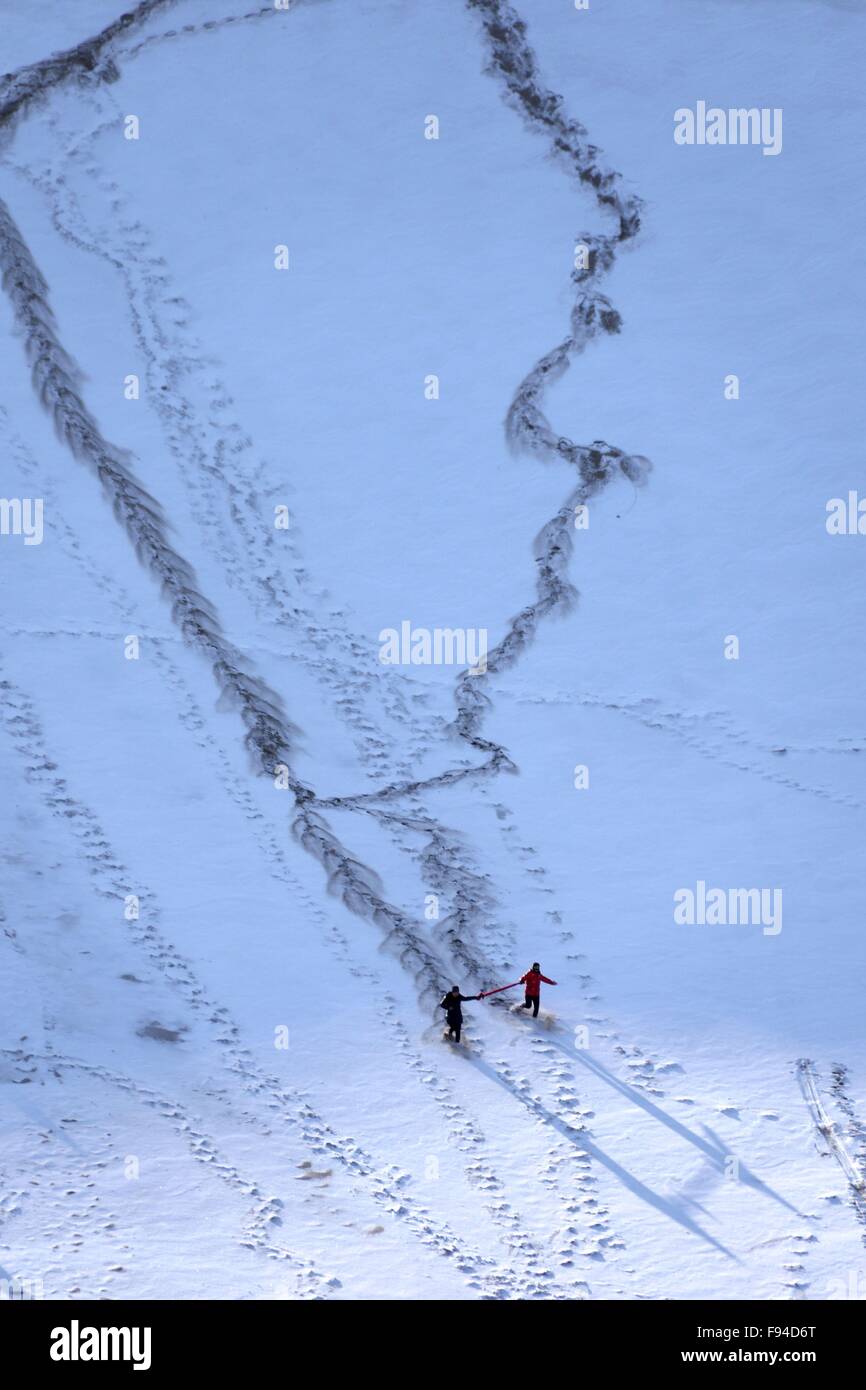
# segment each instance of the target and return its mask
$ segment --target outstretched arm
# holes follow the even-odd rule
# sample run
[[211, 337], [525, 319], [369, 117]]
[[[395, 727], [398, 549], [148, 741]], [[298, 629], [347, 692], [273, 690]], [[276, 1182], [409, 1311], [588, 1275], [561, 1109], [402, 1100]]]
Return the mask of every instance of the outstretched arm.
[[556, 985], [557, 982], [541, 974], [540, 979], [544, 982], [550, 985]]

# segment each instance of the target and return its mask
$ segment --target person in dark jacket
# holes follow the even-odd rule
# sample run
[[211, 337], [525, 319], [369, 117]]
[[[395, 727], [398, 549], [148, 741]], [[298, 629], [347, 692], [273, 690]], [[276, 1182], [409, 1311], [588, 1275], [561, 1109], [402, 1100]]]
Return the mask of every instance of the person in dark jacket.
[[472, 1000], [480, 1000], [482, 996], [478, 994], [474, 996], [463, 996], [460, 992], [458, 985], [454, 985], [444, 996], [440, 1005], [446, 1012], [446, 1016], [449, 1029], [448, 1037], [456, 1042], [460, 1042], [463, 1017], [460, 1003]]
[[526, 1009], [533, 1008], [533, 1018], [538, 1016], [540, 1000], [540, 985], [542, 981], [555, 986], [557, 982], [543, 975], [540, 970], [539, 962], [534, 962], [531, 969], [521, 978], [520, 983], [525, 984], [525, 1001], [522, 1007]]

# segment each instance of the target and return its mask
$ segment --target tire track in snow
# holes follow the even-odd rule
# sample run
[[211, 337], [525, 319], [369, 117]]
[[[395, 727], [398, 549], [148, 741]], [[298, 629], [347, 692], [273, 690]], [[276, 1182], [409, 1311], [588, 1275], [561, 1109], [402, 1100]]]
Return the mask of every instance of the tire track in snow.
[[833, 1079], [831, 1091], [847, 1122], [848, 1132], [854, 1144], [854, 1162], [859, 1173], [866, 1174], [866, 1128], [858, 1117], [854, 1102], [848, 1094], [849, 1072], [848, 1067], [841, 1063], [834, 1063], [831, 1069]]
[[[866, 1227], [866, 1176], [850, 1153], [837, 1125], [832, 1120], [821, 1097], [817, 1067], [811, 1059], [801, 1058], [795, 1063], [800, 1088], [818, 1134], [838, 1164], [848, 1185], [849, 1200], [858, 1221]], [[844, 1093], [844, 1077], [838, 1067], [834, 1074], [835, 1093], [849, 1119], [853, 1118], [853, 1106]], [[862, 1147], [863, 1135], [858, 1126], [858, 1140]], [[866, 1244], [866, 1231], [862, 1237]]]

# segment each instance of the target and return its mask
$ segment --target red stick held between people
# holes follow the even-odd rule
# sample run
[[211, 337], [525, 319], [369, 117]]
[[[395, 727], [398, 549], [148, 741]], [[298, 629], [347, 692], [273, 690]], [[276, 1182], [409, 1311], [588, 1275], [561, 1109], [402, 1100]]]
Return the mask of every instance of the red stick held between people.
[[525, 1001], [521, 1008], [533, 1010], [533, 1017], [538, 1017], [540, 998], [540, 987], [542, 982], [554, 986], [558, 983], [542, 974], [538, 962], [534, 962], [531, 969], [524, 974], [518, 981], [470, 996], [461, 994], [459, 986], [455, 985], [442, 997], [440, 1006], [446, 1013], [448, 1028], [447, 1037], [449, 1041], [460, 1043], [463, 1019], [461, 1004], [470, 1000], [480, 1000], [516, 987], [522, 983], [525, 987]]

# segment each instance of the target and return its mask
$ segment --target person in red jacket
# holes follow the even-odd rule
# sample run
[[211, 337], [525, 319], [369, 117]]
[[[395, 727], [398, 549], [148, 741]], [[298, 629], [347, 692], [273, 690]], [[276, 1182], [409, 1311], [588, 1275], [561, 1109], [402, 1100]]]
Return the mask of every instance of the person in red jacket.
[[525, 1001], [522, 1007], [526, 1009], [533, 1008], [533, 1018], [538, 1016], [540, 997], [540, 985], [542, 981], [550, 985], [556, 985], [557, 982], [543, 975], [538, 962], [534, 962], [531, 969], [521, 978], [520, 983], [525, 984]]

